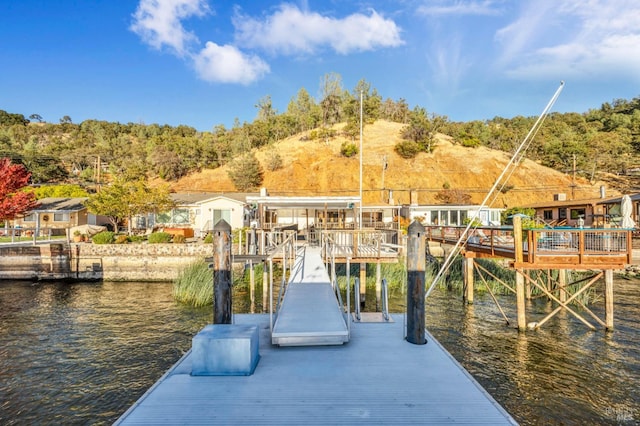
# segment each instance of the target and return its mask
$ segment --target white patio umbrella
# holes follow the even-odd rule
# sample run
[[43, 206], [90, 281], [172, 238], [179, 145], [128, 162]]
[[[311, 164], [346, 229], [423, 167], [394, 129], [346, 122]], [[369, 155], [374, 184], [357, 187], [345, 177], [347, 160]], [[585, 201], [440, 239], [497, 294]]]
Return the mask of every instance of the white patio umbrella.
[[620, 225], [622, 229], [623, 228], [628, 229], [635, 228], [636, 224], [634, 220], [631, 217], [633, 208], [631, 199], [628, 195], [624, 195], [621, 200], [621, 221]]

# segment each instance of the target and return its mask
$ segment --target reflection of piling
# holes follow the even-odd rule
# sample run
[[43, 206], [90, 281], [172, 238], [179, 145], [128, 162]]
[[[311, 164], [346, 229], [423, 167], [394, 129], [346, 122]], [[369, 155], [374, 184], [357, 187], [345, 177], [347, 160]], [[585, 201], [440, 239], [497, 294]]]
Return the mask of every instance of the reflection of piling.
[[426, 344], [425, 325], [425, 232], [425, 227], [416, 220], [408, 227], [407, 254], [407, 341], [414, 344]]
[[214, 307], [213, 320], [213, 324], [232, 324], [232, 318], [231, 265], [231, 227], [226, 221], [222, 219], [214, 226], [213, 251], [214, 270], [213, 275], [213, 302]]

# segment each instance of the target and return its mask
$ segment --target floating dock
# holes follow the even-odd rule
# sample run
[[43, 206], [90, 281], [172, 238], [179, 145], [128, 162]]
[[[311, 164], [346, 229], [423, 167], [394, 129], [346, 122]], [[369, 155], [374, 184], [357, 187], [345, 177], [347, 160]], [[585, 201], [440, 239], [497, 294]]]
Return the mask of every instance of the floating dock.
[[374, 323], [352, 323], [350, 341], [342, 345], [330, 346], [283, 347], [271, 345], [268, 314], [235, 314], [235, 323], [258, 325], [260, 333], [260, 360], [252, 376], [191, 376], [191, 351], [186, 354], [115, 423], [119, 425], [205, 424], [263, 425], [392, 424], [483, 424], [496, 425], [517, 423], [455, 360], [429, 333], [427, 345], [413, 345], [404, 339], [403, 315], [393, 315], [394, 322]]
[[[250, 338], [244, 333], [234, 333], [234, 339], [196, 345], [188, 352], [117, 421], [117, 425], [207, 424], [262, 425], [330, 425], [466, 424], [513, 425], [515, 421], [455, 360], [428, 332], [426, 344], [412, 344], [405, 339], [405, 316], [396, 315], [387, 321], [346, 322], [350, 314], [343, 311], [335, 294], [318, 248], [304, 247], [296, 253], [296, 260], [290, 275], [283, 302], [272, 330], [270, 314], [243, 314], [233, 316], [235, 326], [225, 324], [218, 330], [253, 330]], [[226, 368], [226, 364], [245, 359], [245, 355], [251, 355], [251, 369]], [[201, 375], [201, 369], [218, 375]], [[240, 371], [242, 375], [225, 375]]]

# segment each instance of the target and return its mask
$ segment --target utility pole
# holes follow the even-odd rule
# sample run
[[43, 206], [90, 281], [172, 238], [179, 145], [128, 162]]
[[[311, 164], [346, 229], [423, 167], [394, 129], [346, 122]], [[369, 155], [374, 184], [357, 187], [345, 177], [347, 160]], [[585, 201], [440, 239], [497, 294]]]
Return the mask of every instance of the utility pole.
[[571, 194], [571, 199], [574, 200], [575, 198], [576, 178], [576, 156], [577, 155], [573, 154], [573, 168], [572, 175]]
[[382, 189], [381, 194], [381, 202], [384, 203], [385, 201], [385, 172], [388, 167], [387, 158], [387, 157], [386, 153], [383, 157], [382, 166], [382, 174], [381, 185]]

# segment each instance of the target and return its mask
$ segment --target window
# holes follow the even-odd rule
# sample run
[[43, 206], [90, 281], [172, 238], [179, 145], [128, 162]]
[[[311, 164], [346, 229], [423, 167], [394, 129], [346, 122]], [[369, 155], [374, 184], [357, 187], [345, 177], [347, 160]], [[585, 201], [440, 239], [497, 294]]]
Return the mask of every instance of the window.
[[69, 214], [67, 213], [54, 213], [53, 216], [53, 221], [56, 222], [68, 222], [69, 220]]
[[459, 225], [458, 216], [458, 212], [457, 210], [453, 210], [451, 211], [450, 212], [450, 225]]
[[230, 226], [231, 224], [231, 211], [229, 210], [212, 210], [213, 225], [215, 226], [218, 222], [219, 220], [224, 219]]
[[157, 214], [156, 219], [156, 223], [161, 224], [189, 224], [189, 209], [174, 209], [170, 211]]
[[570, 218], [574, 220], [576, 220], [580, 218], [584, 218], [585, 216], [585, 209], [583, 208], [579, 209], [571, 209], [570, 212]]
[[173, 223], [178, 224], [189, 224], [189, 210], [187, 209], [174, 209], [173, 212]]
[[566, 219], [567, 217], [566, 212], [566, 208], [560, 208], [559, 211], [559, 216], [558, 216], [560, 220]]
[[23, 218], [23, 222], [35, 222], [35, 214], [33, 213], [28, 215], [27, 215]]
[[436, 225], [439, 223], [438, 220], [438, 211], [431, 211], [431, 222], [429, 223]]
[[544, 210], [543, 213], [543, 219], [546, 220], [553, 220], [553, 210]]

